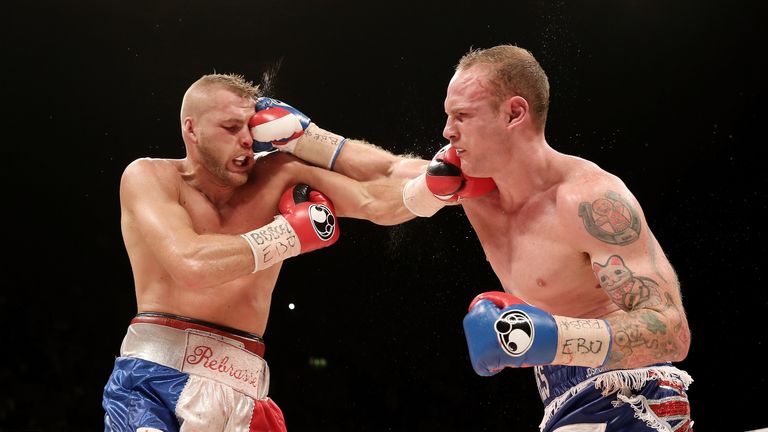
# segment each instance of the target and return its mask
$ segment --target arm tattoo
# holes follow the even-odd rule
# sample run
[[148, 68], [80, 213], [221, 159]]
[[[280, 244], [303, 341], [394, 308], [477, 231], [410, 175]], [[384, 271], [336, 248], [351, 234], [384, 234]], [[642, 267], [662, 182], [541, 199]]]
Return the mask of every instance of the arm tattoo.
[[659, 359], [672, 358], [677, 355], [676, 347], [665, 323], [660, 320], [658, 314], [652, 311], [648, 311], [637, 315], [631, 315], [621, 322], [614, 324], [613, 333], [613, 346], [609, 355], [609, 363], [620, 366], [630, 360], [651, 363], [659, 361]]
[[606, 243], [620, 245], [627, 245], [638, 239], [641, 229], [639, 216], [630, 204], [617, 193], [612, 191], [607, 191], [604, 198], [599, 198], [590, 203], [582, 202], [579, 206], [579, 215], [582, 219], [586, 229], [592, 236]]
[[[622, 319], [611, 321], [613, 342], [607, 363], [614, 367], [626, 367], [631, 363], [652, 363], [679, 356], [681, 347], [687, 346], [689, 338], [683, 312], [669, 293], [662, 291], [659, 285], [654, 279], [633, 274], [620, 256], [612, 254], [604, 264], [593, 262], [593, 270], [602, 287], [616, 305], [627, 313]], [[666, 320], [670, 313], [674, 313], [676, 319]]]
[[593, 270], [601, 286], [615, 304], [625, 311], [635, 310], [640, 307], [651, 308], [658, 308], [662, 303], [658, 282], [650, 278], [635, 275], [625, 264], [622, 258], [617, 255], [611, 255], [605, 264], [593, 263]]

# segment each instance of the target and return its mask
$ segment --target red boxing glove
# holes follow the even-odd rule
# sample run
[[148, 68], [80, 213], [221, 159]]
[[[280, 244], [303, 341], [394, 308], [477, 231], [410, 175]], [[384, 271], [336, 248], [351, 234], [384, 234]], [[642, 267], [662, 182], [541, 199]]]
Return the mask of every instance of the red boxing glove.
[[482, 300], [488, 300], [495, 304], [498, 307], [502, 309], [512, 305], [519, 304], [527, 305], [527, 303], [521, 299], [517, 297], [502, 291], [493, 291], [489, 292], [485, 292], [478, 295], [474, 298], [470, 304], [469, 308], [470, 312], [478, 302]]
[[483, 178], [467, 176], [461, 170], [461, 161], [456, 152], [455, 148], [448, 144], [438, 151], [428, 166], [426, 173], [426, 184], [430, 191], [438, 198], [444, 201], [455, 201], [461, 198], [471, 198], [481, 196], [495, 189], [495, 182], [490, 178]]
[[331, 245], [339, 239], [339, 231], [336, 221], [333, 205], [329, 199], [321, 193], [313, 190], [306, 184], [298, 184], [284, 191], [278, 206], [279, 211], [295, 232], [299, 240], [301, 254]]
[[275, 216], [275, 220], [268, 224], [240, 235], [249, 244], [254, 260], [254, 272], [260, 271], [296, 255], [332, 245], [340, 237], [332, 203], [322, 193], [312, 190], [308, 185], [300, 184], [291, 187], [284, 192], [278, 204], [280, 215]]

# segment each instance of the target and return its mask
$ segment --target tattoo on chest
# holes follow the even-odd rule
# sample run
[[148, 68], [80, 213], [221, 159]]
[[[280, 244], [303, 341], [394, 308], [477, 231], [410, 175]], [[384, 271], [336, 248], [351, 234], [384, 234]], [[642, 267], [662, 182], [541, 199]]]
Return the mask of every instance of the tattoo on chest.
[[639, 236], [641, 227], [639, 218], [637, 213], [627, 201], [614, 191], [608, 191], [603, 198], [599, 198], [591, 202], [582, 202], [579, 206], [579, 214], [587, 231], [596, 238], [606, 243], [620, 245], [626, 245], [635, 241]]
[[650, 278], [636, 275], [626, 266], [623, 259], [617, 255], [611, 255], [605, 264], [593, 263], [593, 270], [605, 292], [609, 295], [613, 302], [626, 311], [634, 310], [640, 307], [652, 307], [660, 305], [662, 301], [659, 290], [659, 286], [657, 282]]

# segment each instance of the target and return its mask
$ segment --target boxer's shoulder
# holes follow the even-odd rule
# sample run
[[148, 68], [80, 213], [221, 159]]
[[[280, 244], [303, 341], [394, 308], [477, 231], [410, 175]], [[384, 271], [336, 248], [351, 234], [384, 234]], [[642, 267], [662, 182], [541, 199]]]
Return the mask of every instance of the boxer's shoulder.
[[570, 215], [576, 214], [579, 208], [585, 202], [590, 202], [604, 196], [607, 192], [612, 191], [619, 194], [628, 194], [628, 189], [622, 180], [618, 177], [600, 168], [596, 165], [590, 163], [569, 171], [564, 175], [563, 180], [557, 187], [557, 198], [558, 210]]
[[184, 186], [184, 177], [185, 168], [182, 160], [166, 159], [140, 158], [130, 163], [125, 169], [121, 178], [121, 197], [128, 200], [133, 194], [137, 198], [145, 197], [150, 190], [169, 196], [176, 196], [180, 194]]
[[123, 178], [128, 178], [137, 177], [142, 178], [148, 176], [152, 177], [175, 178], [179, 178], [185, 170], [183, 160], [175, 159], [168, 159], [150, 158], [146, 157], [137, 159], [127, 165], [123, 173]]

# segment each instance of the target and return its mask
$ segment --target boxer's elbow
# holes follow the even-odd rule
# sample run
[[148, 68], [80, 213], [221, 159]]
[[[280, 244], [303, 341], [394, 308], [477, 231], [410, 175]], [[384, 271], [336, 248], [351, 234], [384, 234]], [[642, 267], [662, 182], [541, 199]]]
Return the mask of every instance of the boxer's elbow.
[[683, 312], [676, 309], [665, 314], [667, 319], [667, 327], [670, 331], [668, 333], [668, 347], [667, 351], [671, 358], [668, 359], [671, 361], [683, 361], [687, 356], [690, 348], [691, 334], [690, 329], [686, 318]]
[[204, 288], [214, 284], [211, 280], [212, 275], [217, 273], [213, 271], [211, 260], [205, 258], [203, 254], [192, 251], [177, 255], [169, 269], [169, 274], [176, 284], [186, 290], [196, 290]]
[[180, 264], [175, 270], [171, 272], [171, 276], [176, 284], [186, 290], [197, 290], [203, 288], [208, 285], [206, 272], [201, 262], [197, 260], [185, 260], [184, 263]]
[[687, 356], [690, 348], [691, 338], [691, 334], [690, 329], [687, 322], [687, 320], [684, 316], [680, 319], [679, 326], [679, 330], [677, 331], [678, 347], [678, 357], [673, 361], [680, 361], [684, 360]]

